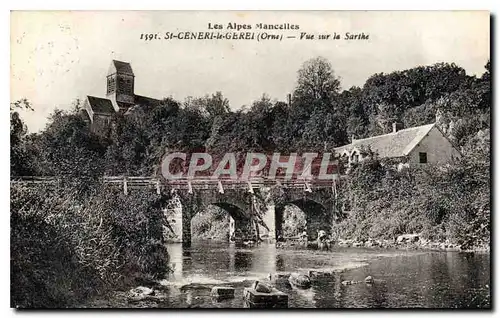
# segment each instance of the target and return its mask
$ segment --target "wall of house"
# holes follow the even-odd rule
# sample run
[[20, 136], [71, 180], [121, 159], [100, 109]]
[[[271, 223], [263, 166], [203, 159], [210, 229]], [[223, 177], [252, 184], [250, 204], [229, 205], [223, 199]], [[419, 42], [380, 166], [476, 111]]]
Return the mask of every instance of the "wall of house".
[[434, 126], [428, 133], [427, 137], [423, 138], [419, 144], [410, 152], [409, 157], [409, 163], [412, 165], [419, 164], [419, 153], [423, 152], [427, 153], [427, 163], [432, 164], [442, 164], [451, 161], [452, 158], [457, 158], [461, 156], [461, 155], [453, 146], [445, 136]]

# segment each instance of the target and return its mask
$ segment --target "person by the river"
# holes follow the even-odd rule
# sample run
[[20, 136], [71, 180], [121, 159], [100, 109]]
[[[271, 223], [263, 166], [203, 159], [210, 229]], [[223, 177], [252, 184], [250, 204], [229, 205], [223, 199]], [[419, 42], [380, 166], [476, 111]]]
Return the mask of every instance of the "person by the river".
[[329, 248], [329, 244], [327, 238], [327, 233], [323, 230], [319, 230], [321, 231], [318, 231], [317, 241], [318, 249], [323, 250], [328, 250]]
[[306, 229], [304, 229], [304, 230], [299, 236], [299, 243], [305, 246], [307, 246], [308, 241], [308, 237]]

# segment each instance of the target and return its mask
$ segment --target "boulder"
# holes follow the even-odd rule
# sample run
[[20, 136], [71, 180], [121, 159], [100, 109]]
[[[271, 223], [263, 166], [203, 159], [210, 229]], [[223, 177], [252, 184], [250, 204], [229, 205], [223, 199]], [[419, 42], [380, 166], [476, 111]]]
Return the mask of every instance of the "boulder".
[[311, 281], [309, 277], [309, 276], [301, 274], [296, 273], [292, 273], [291, 275], [290, 273], [289, 282], [290, 284], [300, 288], [306, 289], [311, 287]]
[[288, 295], [274, 288], [268, 293], [257, 292], [254, 288], [245, 288], [243, 293], [245, 301], [245, 307], [250, 308], [288, 308]]
[[424, 246], [427, 246], [429, 243], [429, 241], [425, 239], [421, 239], [419, 240], [420, 246], [426, 247]]
[[310, 278], [311, 279], [320, 279], [333, 276], [331, 272], [319, 271], [314, 270], [310, 270], [308, 273], [308, 275]]
[[376, 241], [372, 239], [370, 239], [365, 242], [365, 247], [369, 247], [369, 248], [373, 247], [377, 247], [380, 246], [380, 242]]
[[150, 288], [141, 286], [135, 288], [130, 290], [129, 292], [131, 296], [135, 297], [151, 295], [154, 295], [154, 290]]
[[396, 241], [398, 242], [396, 243], [413, 243], [419, 241], [419, 234], [405, 234], [398, 236]]
[[258, 282], [260, 281], [255, 281], [255, 283], [253, 285], [253, 289], [258, 292], [261, 293], [269, 293], [272, 291], [272, 287], [271, 286], [264, 283]]
[[358, 281], [351, 280], [349, 281], [343, 281], [341, 282], [344, 286], [357, 284], [360, 282]]

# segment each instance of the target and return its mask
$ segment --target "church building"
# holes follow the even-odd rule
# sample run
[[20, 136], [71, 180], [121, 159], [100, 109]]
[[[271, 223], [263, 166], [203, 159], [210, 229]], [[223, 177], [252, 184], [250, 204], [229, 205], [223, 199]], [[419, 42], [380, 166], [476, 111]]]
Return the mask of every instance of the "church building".
[[92, 131], [97, 132], [102, 132], [109, 131], [113, 120], [113, 115], [117, 113], [128, 114], [137, 107], [150, 105], [152, 106], [160, 104], [160, 100], [135, 94], [134, 88], [135, 84], [135, 77], [130, 63], [113, 60], [110, 65], [106, 79], [106, 98], [91, 96], [86, 96], [83, 106], [86, 114], [86, 118], [90, 123]]

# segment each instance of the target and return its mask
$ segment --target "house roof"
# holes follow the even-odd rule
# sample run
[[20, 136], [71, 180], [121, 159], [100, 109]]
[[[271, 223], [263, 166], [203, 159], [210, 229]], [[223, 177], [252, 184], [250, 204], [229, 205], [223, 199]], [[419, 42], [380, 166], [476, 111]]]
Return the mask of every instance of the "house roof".
[[87, 96], [88, 101], [91, 108], [94, 113], [108, 114], [112, 114], [115, 113], [115, 110], [111, 101], [111, 100], [105, 98], [101, 98], [92, 96]]
[[389, 158], [400, 157], [408, 155], [413, 149], [429, 132], [436, 124], [429, 124], [400, 130], [396, 132], [362, 139], [356, 140], [350, 144], [335, 148], [334, 152], [341, 155], [346, 151], [350, 152], [354, 149], [366, 148], [378, 154], [380, 158]]
[[112, 60], [112, 62], [109, 70], [108, 71], [108, 75], [111, 75], [116, 73], [125, 74], [131, 75], [134, 76], [134, 74], [132, 69], [130, 63], [116, 60]]

